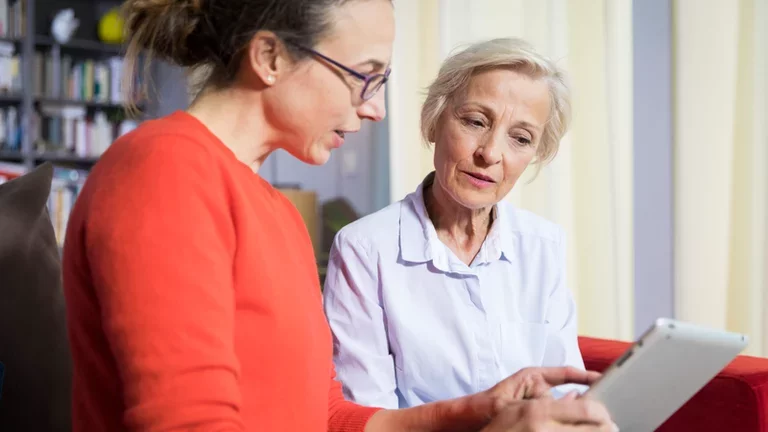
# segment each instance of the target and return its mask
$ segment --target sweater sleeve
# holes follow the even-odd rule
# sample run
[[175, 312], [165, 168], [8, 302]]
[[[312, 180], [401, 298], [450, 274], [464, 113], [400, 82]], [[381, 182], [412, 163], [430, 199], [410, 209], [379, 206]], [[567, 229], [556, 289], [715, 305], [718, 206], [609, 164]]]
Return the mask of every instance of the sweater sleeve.
[[238, 380], [239, 371], [234, 346], [234, 288], [232, 278], [232, 254], [235, 249], [235, 239], [223, 176], [204, 147], [190, 140], [170, 135], [151, 139], [112, 157], [121, 158], [121, 164], [112, 164], [109, 173], [103, 173], [92, 191], [91, 210], [85, 234], [86, 253], [101, 314], [101, 327], [114, 357], [124, 393], [124, 421], [127, 430], [156, 431], [194, 430], [199, 431], [243, 431], [244, 427], [240, 414], [241, 395]]
[[332, 369], [330, 382], [329, 395], [329, 409], [328, 432], [363, 432], [367, 423], [374, 414], [382, 409], [381, 408], [371, 407], [365, 407], [348, 401], [344, 398], [341, 385], [335, 378], [335, 370]]

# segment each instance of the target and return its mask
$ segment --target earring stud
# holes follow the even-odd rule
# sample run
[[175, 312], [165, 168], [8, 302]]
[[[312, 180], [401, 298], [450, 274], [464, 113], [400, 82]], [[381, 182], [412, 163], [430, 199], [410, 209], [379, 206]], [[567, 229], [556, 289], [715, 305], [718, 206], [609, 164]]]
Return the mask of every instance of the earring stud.
[[274, 83], [275, 79], [276, 78], [272, 75], [268, 75], [267, 78], [267, 82], [271, 84]]

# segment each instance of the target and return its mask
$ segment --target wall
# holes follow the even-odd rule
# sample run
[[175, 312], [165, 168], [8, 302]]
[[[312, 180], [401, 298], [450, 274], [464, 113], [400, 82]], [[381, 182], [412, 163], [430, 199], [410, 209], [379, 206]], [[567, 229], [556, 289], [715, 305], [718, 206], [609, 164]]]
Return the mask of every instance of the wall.
[[155, 97], [150, 98], [151, 103], [147, 107], [147, 114], [152, 117], [159, 117], [167, 115], [177, 110], [181, 110], [186, 109], [188, 97], [186, 85], [179, 85], [186, 81], [184, 71], [180, 68], [156, 60], [151, 67], [151, 77], [150, 90]]
[[658, 317], [674, 317], [673, 193], [672, 70], [672, 9], [671, 0], [644, 0], [633, 2], [634, 50], [634, 187], [635, 293], [635, 332], [638, 336]]
[[311, 166], [299, 161], [284, 151], [278, 151], [269, 157], [260, 171], [262, 177], [274, 184], [298, 185], [302, 188], [317, 191], [320, 202], [344, 196], [360, 214], [368, 214], [385, 205], [380, 198], [376, 199], [376, 190], [382, 188], [386, 181], [377, 181], [376, 174], [382, 171], [381, 164], [377, 164], [377, 156], [386, 150], [386, 125], [382, 123], [376, 124], [367, 121], [362, 124], [361, 130], [354, 134], [347, 135], [343, 146], [332, 153], [331, 158], [324, 166]]

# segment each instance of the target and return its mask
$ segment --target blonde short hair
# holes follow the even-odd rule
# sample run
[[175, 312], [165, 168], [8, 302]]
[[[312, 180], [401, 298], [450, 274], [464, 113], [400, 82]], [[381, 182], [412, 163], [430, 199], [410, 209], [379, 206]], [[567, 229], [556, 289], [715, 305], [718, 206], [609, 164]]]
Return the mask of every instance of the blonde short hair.
[[501, 68], [513, 70], [535, 79], [544, 79], [548, 83], [551, 103], [551, 114], [545, 126], [537, 152], [535, 161], [540, 164], [544, 164], [552, 160], [558, 151], [559, 143], [569, 126], [571, 114], [570, 88], [564, 71], [551, 60], [535, 51], [531, 45], [521, 39], [513, 38], [500, 38], [473, 44], [461, 51], [452, 55], [444, 61], [434, 82], [429, 86], [427, 96], [421, 110], [421, 131], [425, 142], [430, 143], [435, 133], [438, 121], [452, 97], [466, 90], [472, 77], [482, 71]]

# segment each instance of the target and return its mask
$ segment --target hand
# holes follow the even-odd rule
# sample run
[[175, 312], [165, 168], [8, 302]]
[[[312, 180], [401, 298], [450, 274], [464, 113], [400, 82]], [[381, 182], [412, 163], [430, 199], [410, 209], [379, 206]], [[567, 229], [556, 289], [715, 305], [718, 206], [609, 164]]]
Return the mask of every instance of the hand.
[[[436, 402], [399, 410], [381, 410], [374, 414], [366, 425], [365, 432], [398, 431], [456, 431], [477, 430], [485, 427], [482, 432], [494, 432], [507, 431], [511, 432], [566, 431], [611, 431], [610, 423], [602, 405], [584, 398], [577, 399], [574, 393], [557, 400], [547, 396], [551, 387], [563, 384], [592, 384], [601, 374], [594, 372], [588, 372], [569, 367], [554, 368], [528, 368], [520, 371], [486, 391], [455, 399]], [[583, 429], [568, 429], [577, 425]]]
[[588, 398], [577, 398], [572, 393], [567, 396], [558, 400], [547, 398], [531, 400], [522, 400], [510, 404], [499, 413], [488, 426], [481, 430], [481, 432], [615, 432], [619, 430], [610, 419], [608, 412], [602, 404]]
[[511, 403], [529, 399], [550, 398], [552, 387], [564, 384], [582, 384], [591, 385], [602, 375], [597, 372], [586, 371], [571, 367], [541, 368], [524, 368], [483, 393], [490, 400], [492, 417], [501, 412], [505, 407]]

